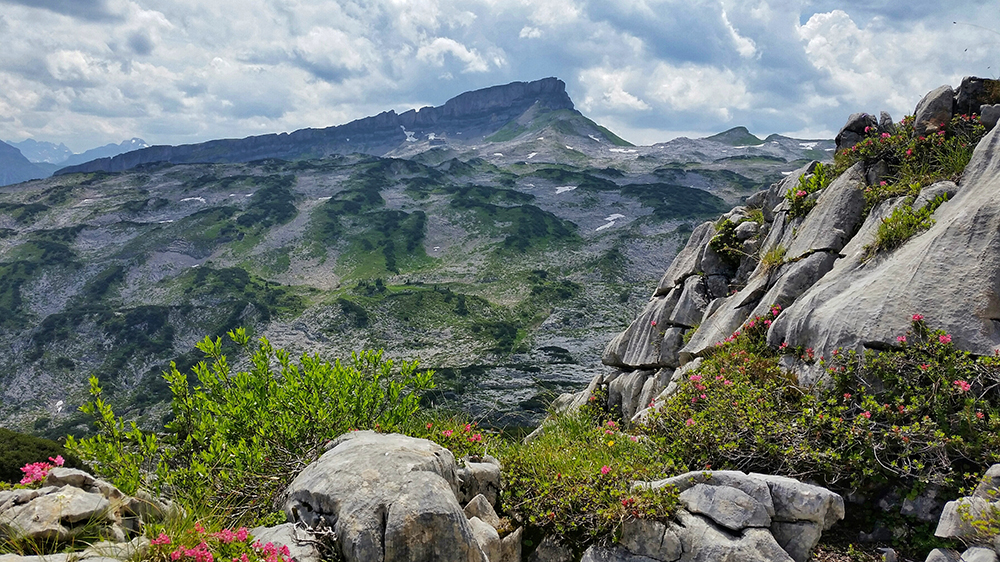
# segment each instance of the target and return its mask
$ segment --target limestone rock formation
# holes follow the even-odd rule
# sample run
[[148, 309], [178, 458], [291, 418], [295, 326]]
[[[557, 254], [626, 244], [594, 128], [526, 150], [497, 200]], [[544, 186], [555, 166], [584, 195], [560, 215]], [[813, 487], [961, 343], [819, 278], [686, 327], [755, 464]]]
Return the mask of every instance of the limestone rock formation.
[[332, 528], [337, 536], [340, 553], [346, 561], [433, 560], [484, 562], [486, 558], [477, 541], [475, 533], [457, 499], [461, 485], [455, 460], [451, 452], [430, 441], [397, 435], [382, 435], [367, 430], [347, 434], [337, 439], [323, 456], [300, 473], [288, 488], [284, 509], [290, 520], [304, 522], [307, 526]]
[[149, 497], [128, 497], [111, 484], [80, 470], [60, 467], [54, 467], [48, 473], [40, 489], [16, 489], [0, 492], [0, 540], [7, 535], [36, 540], [69, 541], [83, 534], [91, 535], [96, 534], [116, 542], [123, 542], [136, 535], [142, 524], [160, 521], [173, 507]]

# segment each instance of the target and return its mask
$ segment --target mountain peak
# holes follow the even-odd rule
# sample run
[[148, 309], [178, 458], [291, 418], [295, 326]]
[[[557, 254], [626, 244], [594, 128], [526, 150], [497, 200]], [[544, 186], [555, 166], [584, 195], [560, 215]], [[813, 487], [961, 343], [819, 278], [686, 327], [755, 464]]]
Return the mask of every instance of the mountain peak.
[[764, 144], [763, 140], [750, 133], [746, 127], [742, 126], [738, 126], [717, 134], [705, 138], [705, 140], [710, 140], [726, 144], [732, 146], [754, 146]]

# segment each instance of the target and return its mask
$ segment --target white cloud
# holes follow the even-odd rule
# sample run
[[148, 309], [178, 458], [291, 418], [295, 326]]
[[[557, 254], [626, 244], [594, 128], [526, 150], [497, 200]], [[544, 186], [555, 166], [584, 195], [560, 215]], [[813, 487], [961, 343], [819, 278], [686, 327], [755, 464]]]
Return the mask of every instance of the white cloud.
[[420, 61], [430, 62], [437, 66], [443, 66], [447, 55], [451, 55], [465, 64], [464, 72], [486, 72], [489, 68], [489, 63], [481, 57], [476, 49], [469, 49], [460, 43], [450, 38], [437, 37], [428, 44], [422, 46], [417, 50], [416, 57]]
[[[835, 3], [831, 0], [702, 0], [688, 4], [669, 0], [348, 0], [333, 2], [314, 0], [84, 0], [2, 0], [4, 8], [0, 25], [0, 138], [18, 140], [28, 137], [66, 143], [76, 151], [138, 135], [150, 142], [173, 144], [337, 124], [383, 111], [439, 104], [464, 91], [512, 81], [561, 76], [580, 109], [599, 122], [635, 132], [637, 141], [699, 131], [709, 134], [740, 123], [760, 132], [836, 131], [850, 112], [888, 110], [896, 117], [908, 112], [925, 92], [946, 82], [956, 86], [964, 74], [996, 75], [995, 35], [981, 28], [1000, 29], [1000, 15], [984, 3], [966, 4], [916, 0], [920, 18], [887, 4]], [[951, 25], [952, 21], [972, 22], [981, 27]]]
[[519, 38], [538, 38], [542, 36], [541, 30], [537, 28], [529, 26], [524, 26], [519, 33]]
[[739, 33], [729, 20], [725, 9], [722, 9], [721, 16], [723, 22], [733, 41], [740, 56], [744, 58], [750, 58], [756, 55], [757, 51], [755, 43], [752, 39], [742, 36]]

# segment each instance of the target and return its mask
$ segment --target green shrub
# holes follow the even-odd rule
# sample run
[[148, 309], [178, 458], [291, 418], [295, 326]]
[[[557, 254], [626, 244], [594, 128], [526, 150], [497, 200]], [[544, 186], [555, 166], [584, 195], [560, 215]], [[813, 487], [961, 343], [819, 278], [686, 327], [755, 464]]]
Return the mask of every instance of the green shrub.
[[[646, 430], [675, 465], [693, 468], [732, 469], [784, 475], [816, 482], [840, 493], [860, 493], [874, 498], [891, 492], [912, 498], [929, 485], [939, 486], [938, 498], [951, 499], [975, 483], [983, 468], [1000, 460], [1000, 357], [974, 357], [953, 347], [949, 334], [928, 329], [920, 315], [914, 315], [912, 329], [898, 337], [896, 349], [860, 353], [835, 351], [831, 358], [817, 357], [812, 349], [793, 350], [784, 344], [779, 351], [826, 368], [831, 382], [819, 388], [803, 388], [777, 365], [780, 355], [766, 346], [766, 330], [776, 311], [747, 323], [744, 329], [719, 344], [654, 414]], [[918, 522], [896, 516], [891, 522], [898, 546], [925, 554], [931, 546]], [[877, 520], [889, 521], [882, 512], [875, 513]]]
[[[914, 129], [912, 116], [905, 117], [893, 133], [879, 133], [874, 127], [868, 132], [868, 136], [854, 146], [838, 152], [835, 156], [835, 170], [838, 175], [857, 162], [864, 162], [866, 167], [881, 161], [887, 165], [888, 173], [885, 183], [919, 188], [944, 179], [958, 180], [969, 161], [976, 145], [986, 132], [978, 116], [958, 115], [953, 118], [944, 130], [928, 135], [917, 135]], [[886, 196], [891, 196], [891, 190], [886, 190]]]
[[542, 434], [527, 444], [509, 443], [500, 450], [506, 487], [504, 505], [507, 515], [525, 527], [529, 535], [555, 535], [581, 552], [592, 543], [613, 538], [625, 518], [669, 520], [677, 505], [677, 491], [670, 486], [656, 490], [632, 488], [633, 481], [659, 479], [676, 473], [677, 469], [670, 460], [662, 457], [653, 442], [623, 432], [614, 421], [606, 421], [600, 426], [596, 408], [592, 407], [558, 416], [544, 424]]
[[727, 218], [720, 223], [716, 224], [716, 228], [717, 234], [709, 241], [709, 247], [714, 251], [727, 263], [734, 266], [738, 265], [743, 256], [742, 247], [736, 236], [735, 231], [737, 225]]
[[931, 203], [919, 210], [914, 210], [910, 205], [902, 205], [894, 209], [891, 215], [881, 221], [876, 232], [875, 238], [872, 243], [864, 247], [865, 253], [863, 259], [867, 260], [882, 252], [890, 251], [900, 246], [907, 240], [916, 234], [931, 227], [935, 222], [931, 217], [936, 208], [947, 201], [947, 195], [943, 194], [935, 198]]
[[110, 406], [103, 400], [97, 379], [91, 379], [92, 400], [80, 409], [97, 417], [98, 434], [92, 438], [68, 441], [67, 447], [128, 494], [144, 488], [182, 500], [186, 504], [228, 505], [235, 515], [259, 513], [270, 508], [278, 492], [298, 471], [319, 456], [325, 442], [351, 429], [393, 429], [401, 426], [417, 412], [421, 393], [433, 387], [432, 371], [417, 372], [417, 362], [384, 360], [379, 350], [352, 354], [350, 361], [325, 362], [316, 356], [303, 355], [296, 364], [285, 351], [273, 348], [263, 337], [250, 354], [249, 338], [242, 328], [228, 335], [249, 354], [250, 371], [235, 372], [222, 352], [222, 338], [202, 340], [197, 346], [212, 364], [200, 363], [192, 370], [200, 385], [190, 389], [187, 377], [174, 367], [163, 375], [171, 387], [174, 418], [163, 433], [145, 432], [115, 416]]
[[78, 468], [82, 466], [79, 459], [67, 453], [62, 445], [54, 441], [16, 432], [5, 428], [0, 428], [0, 482], [15, 483], [19, 482], [24, 475], [20, 469], [26, 465], [61, 455], [65, 458], [67, 467]]
[[828, 186], [832, 178], [826, 166], [818, 162], [811, 174], [804, 174], [799, 177], [799, 182], [797, 186], [788, 190], [785, 194], [785, 198], [789, 205], [789, 218], [804, 217], [815, 205], [816, 199], [810, 196], [814, 193]]

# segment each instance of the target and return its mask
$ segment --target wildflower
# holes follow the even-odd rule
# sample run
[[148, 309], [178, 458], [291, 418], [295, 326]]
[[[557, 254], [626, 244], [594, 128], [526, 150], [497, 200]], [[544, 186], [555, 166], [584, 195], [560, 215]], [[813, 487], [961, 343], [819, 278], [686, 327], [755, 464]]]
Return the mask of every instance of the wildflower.
[[442, 430], [442, 435], [447, 438], [449, 438], [452, 436], [453, 432], [452, 430], [444, 430], [443, 432]]
[[691, 426], [695, 425], [695, 420], [694, 422], [693, 418], [688, 418], [685, 423], [686, 423], [687, 426]]
[[482, 435], [478, 433], [471, 435], [467, 440], [470, 442], [481, 442], [482, 440]]
[[887, 182], [883, 180], [883, 181], [880, 182], [880, 187], [885, 187], [887, 186]]
[[860, 414], [861, 416], [867, 418], [865, 419], [869, 419], [871, 418], [871, 414], [869, 411], [865, 411]]
[[920, 369], [925, 371], [929, 369], [930, 367], [930, 365], [925, 363], [920, 365]]
[[172, 543], [170, 537], [163, 532], [161, 532], [158, 537], [151, 540], [149, 544], [156, 545], [168, 545]]
[[961, 392], [967, 392], [971, 389], [971, 385], [967, 382], [963, 380], [957, 380], [952, 383], [957, 387], [958, 387]]
[[723, 384], [727, 386], [729, 386], [733, 384], [732, 381], [728, 380], [725, 380]]
[[979, 411], [976, 412], [976, 417], [979, 419], [983, 419], [984, 417], [984, 416], [983, 412]]
[[779, 347], [780, 350], [784, 350], [788, 348], [788, 344], [787, 342], [783, 342]]
[[638, 436], [632, 435], [633, 436], [629, 436], [630, 440], [634, 442], [638, 442], [639, 440]]
[[651, 326], [654, 327], [658, 324], [657, 323], [655, 320], [652, 320], [650, 323]]
[[906, 156], [908, 157], [912, 156], [912, 149], [907, 149], [906, 152]]
[[471, 430], [471, 424], [466, 423], [464, 428], [464, 432], [470, 432]]
[[200, 522], [196, 522], [194, 528], [195, 531], [200, 534], [204, 534], [206, 531], [204, 527], [202, 526]]
[[694, 374], [696, 375], [691, 375], [688, 379], [693, 382], [698, 382], [702, 380], [702, 379], [701, 375], [700, 375]]
[[612, 447], [613, 447], [615, 442], [613, 440], [609, 440], [607, 443], [607, 446]]
[[606, 435], [613, 435], [614, 433], [614, 431], [609, 429], [606, 429], [605, 432]]
[[938, 339], [940, 343], [947, 344], [952, 342], [952, 338], [950, 334], [943, 334], [945, 335], [940, 335]]
[[887, 139], [890, 138], [891, 135], [889, 133], [885, 133], [885, 132], [881, 134], [881, 138], [883, 139]]
[[602, 475], [607, 475], [612, 470], [606, 465], [604, 465], [600, 470]]
[[913, 322], [918, 322], [924, 319], [923, 315], [922, 315], [918, 313], [917, 314], [913, 314], [912, 319]]
[[906, 341], [906, 337], [904, 336], [898, 336], [897, 338], [897, 342], [901, 343], [905, 343]]
[[796, 192], [796, 196], [801, 197], [803, 197], [807, 195], [807, 192], [803, 190], [799, 190]]
[[766, 319], [762, 321], [764, 322], [765, 326], [770, 327], [772, 323], [773, 322], [769, 319]]
[[431, 429], [433, 425], [433, 424], [429, 422], [429, 423], [426, 424], [426, 428], [429, 429]]
[[849, 393], [844, 393], [844, 398], [849, 400], [853, 396]]

